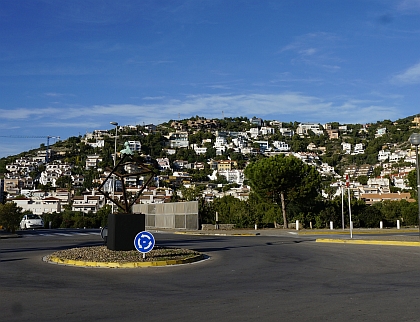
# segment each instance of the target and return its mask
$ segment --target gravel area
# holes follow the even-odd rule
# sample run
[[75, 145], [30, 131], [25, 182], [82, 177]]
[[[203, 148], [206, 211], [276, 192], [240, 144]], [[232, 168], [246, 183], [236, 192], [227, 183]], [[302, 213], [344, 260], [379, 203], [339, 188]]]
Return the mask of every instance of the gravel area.
[[186, 259], [200, 255], [200, 253], [189, 249], [169, 248], [154, 247], [151, 251], [145, 254], [145, 258], [143, 258], [143, 254], [135, 250], [129, 251], [116, 251], [110, 250], [105, 246], [96, 246], [92, 247], [87, 247], [75, 248], [54, 252], [46, 258], [56, 257], [63, 260], [73, 260], [95, 262], [105, 262], [112, 263], [110, 262], [120, 263], [141, 262], [156, 261], [175, 260]]

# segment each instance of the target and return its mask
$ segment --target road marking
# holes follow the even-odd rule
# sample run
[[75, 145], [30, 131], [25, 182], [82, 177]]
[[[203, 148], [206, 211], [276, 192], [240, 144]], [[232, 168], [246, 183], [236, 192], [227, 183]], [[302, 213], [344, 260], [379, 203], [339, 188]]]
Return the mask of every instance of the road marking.
[[93, 235], [96, 236], [100, 236], [100, 232], [81, 232], [73, 231], [75, 232], [70, 232], [64, 233], [60, 232], [44, 233], [37, 233], [25, 234], [21, 236], [25, 238], [28, 237], [41, 237], [39, 236], [46, 237], [58, 237], [62, 236], [63, 237], [82, 236], [89, 236]]

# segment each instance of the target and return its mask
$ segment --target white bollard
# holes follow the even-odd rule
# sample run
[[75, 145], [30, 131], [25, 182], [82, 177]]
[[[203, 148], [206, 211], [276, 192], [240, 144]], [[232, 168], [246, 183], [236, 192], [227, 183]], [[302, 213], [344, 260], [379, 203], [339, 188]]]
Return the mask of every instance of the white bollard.
[[397, 229], [400, 229], [400, 220], [397, 220]]
[[296, 220], [296, 230], [299, 230], [299, 220]]
[[333, 230], [333, 221], [330, 221], [330, 230]]
[[254, 227], [255, 227], [255, 231], [256, 230], [258, 229], [258, 225], [256, 223]]
[[380, 229], [383, 229], [383, 221], [380, 221]]

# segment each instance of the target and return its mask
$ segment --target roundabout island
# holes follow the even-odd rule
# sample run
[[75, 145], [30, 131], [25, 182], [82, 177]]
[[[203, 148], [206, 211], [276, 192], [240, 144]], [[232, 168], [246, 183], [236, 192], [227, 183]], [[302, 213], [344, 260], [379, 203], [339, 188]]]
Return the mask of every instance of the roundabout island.
[[146, 254], [140, 254], [137, 250], [123, 251], [116, 251], [108, 249], [106, 246], [93, 246], [91, 247], [80, 247], [57, 251], [42, 258], [45, 262], [70, 266], [89, 267], [116, 268], [127, 268], [150, 267], [187, 264], [203, 260], [207, 257], [205, 255], [193, 250], [178, 248], [170, 248], [156, 247]]

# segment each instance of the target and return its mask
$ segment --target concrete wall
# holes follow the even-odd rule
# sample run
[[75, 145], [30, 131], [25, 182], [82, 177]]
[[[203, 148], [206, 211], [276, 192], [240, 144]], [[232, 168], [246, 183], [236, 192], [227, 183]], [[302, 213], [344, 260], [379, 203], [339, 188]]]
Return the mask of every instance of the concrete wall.
[[193, 201], [191, 202], [163, 203], [161, 204], [139, 204], [133, 205], [133, 213], [142, 213], [146, 215], [146, 228], [160, 228], [197, 230], [199, 229], [198, 214], [198, 201]]

